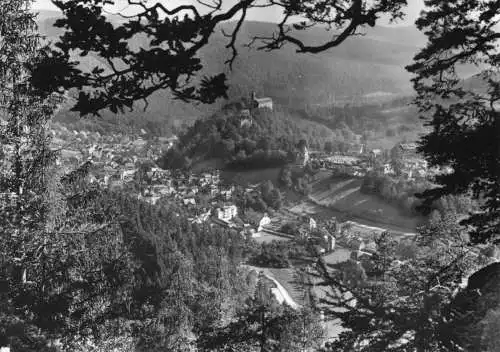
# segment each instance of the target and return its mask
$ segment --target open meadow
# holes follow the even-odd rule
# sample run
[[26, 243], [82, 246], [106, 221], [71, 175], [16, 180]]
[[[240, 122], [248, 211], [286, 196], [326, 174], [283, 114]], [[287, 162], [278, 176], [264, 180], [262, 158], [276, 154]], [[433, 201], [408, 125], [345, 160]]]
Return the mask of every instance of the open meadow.
[[252, 184], [256, 184], [261, 182], [270, 181], [277, 186], [281, 167], [276, 167], [270, 168], [257, 169], [241, 171], [225, 170], [221, 172], [221, 177], [225, 182], [230, 183], [238, 184], [243, 186], [247, 186]]
[[374, 195], [363, 194], [360, 190], [362, 180], [358, 178], [351, 178], [332, 177], [322, 179], [314, 183], [312, 192], [309, 197], [310, 201], [318, 205], [343, 213], [348, 217], [351, 215], [352, 219], [346, 219], [356, 221], [355, 217], [368, 221], [364, 223], [369, 226], [384, 227], [391, 226], [398, 231], [407, 232], [414, 232], [421, 219], [416, 216], [410, 216], [402, 212], [398, 207], [383, 200]]

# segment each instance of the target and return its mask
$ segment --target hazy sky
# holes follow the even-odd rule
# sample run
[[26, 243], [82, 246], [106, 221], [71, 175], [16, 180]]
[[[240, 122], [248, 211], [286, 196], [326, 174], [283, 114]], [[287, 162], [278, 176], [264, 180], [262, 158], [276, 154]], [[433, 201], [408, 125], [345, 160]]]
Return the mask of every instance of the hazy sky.
[[[267, 8], [265, 9], [255, 9], [250, 13], [248, 18], [252, 20], [266, 21], [271, 22], [275, 22], [279, 20], [281, 13], [279, 8]], [[408, 0], [409, 5], [407, 12], [407, 17], [405, 21], [398, 23], [398, 25], [411, 25], [423, 7], [423, 0]], [[39, 9], [48, 9], [57, 10], [57, 8], [52, 4], [50, 0], [35, 0], [34, 8]], [[169, 6], [175, 6], [176, 3], [189, 3], [193, 1], [188, 0], [168, 0]], [[235, 0], [229, 0], [230, 3]]]

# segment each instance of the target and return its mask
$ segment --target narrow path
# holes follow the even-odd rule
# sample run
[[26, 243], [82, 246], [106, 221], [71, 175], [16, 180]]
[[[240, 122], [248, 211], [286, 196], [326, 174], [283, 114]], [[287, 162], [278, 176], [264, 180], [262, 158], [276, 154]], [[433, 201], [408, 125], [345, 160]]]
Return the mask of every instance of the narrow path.
[[273, 281], [276, 286], [276, 287], [283, 299], [290, 307], [294, 309], [297, 309], [301, 306], [295, 302], [295, 301], [288, 292], [273, 275], [268, 268], [259, 267], [250, 265], [243, 265], [246, 267], [252, 270], [254, 270], [258, 273], [262, 272], [265, 277], [272, 281]]
[[286, 303], [292, 308], [294, 309], [298, 309], [300, 307], [293, 299], [285, 288], [273, 277], [271, 273], [267, 272], [269, 273], [264, 273], [264, 276], [269, 279], [275, 283], [279, 292], [283, 298]]

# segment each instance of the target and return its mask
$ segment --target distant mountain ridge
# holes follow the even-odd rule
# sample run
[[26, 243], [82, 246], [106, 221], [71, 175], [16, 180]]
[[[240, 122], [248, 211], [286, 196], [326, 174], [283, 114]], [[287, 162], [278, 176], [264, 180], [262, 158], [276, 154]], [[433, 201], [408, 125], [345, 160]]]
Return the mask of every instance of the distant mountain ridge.
[[[246, 22], [241, 29], [237, 41], [239, 54], [232, 71], [223, 63], [231, 54], [225, 47], [227, 40], [222, 34], [220, 28], [214, 34], [209, 45], [199, 53], [205, 66], [203, 73], [227, 72], [230, 87], [229, 94], [230, 100], [248, 96], [251, 91], [256, 91], [258, 95], [271, 97], [276, 103], [293, 108], [301, 108], [307, 105], [334, 105], [359, 104], [376, 100], [391, 99], [398, 96], [410, 94], [409, 74], [405, 71], [404, 66], [410, 63], [419, 46], [426, 42], [424, 37], [415, 27], [380, 27], [370, 28], [365, 35], [352, 38], [336, 48], [320, 54], [297, 54], [294, 47], [287, 46], [278, 51], [266, 52], [250, 49], [244, 46], [254, 35], [270, 35], [275, 28], [275, 24], [263, 22]], [[173, 122], [179, 124], [183, 122], [190, 122], [200, 117], [209, 115], [220, 109], [226, 102], [220, 101], [212, 106], [188, 104], [173, 100], [168, 91], [154, 94], [149, 100], [149, 108], [144, 112], [139, 103], [133, 112], [127, 112], [118, 119], [130, 122], [139, 117], [143, 120]], [[52, 26], [59, 13], [54, 11], [42, 11], [39, 15], [39, 29], [46, 37], [53, 42], [62, 31]], [[332, 33], [320, 28], [300, 34], [300, 38], [308, 42], [326, 42]], [[101, 61], [90, 54], [81, 64], [91, 67]], [[76, 114], [69, 114], [63, 110], [60, 117], [63, 121], [70, 121], [76, 118]], [[104, 112], [103, 118], [114, 122], [118, 118], [109, 112]], [[222, 25], [226, 31], [230, 30], [234, 23], [226, 23]], [[145, 45], [144, 41], [130, 45]]]

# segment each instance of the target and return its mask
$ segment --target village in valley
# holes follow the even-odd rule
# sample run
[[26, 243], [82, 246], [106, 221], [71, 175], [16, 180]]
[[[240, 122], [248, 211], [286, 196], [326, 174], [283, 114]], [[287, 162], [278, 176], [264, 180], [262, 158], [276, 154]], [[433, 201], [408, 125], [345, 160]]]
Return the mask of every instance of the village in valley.
[[[164, 199], [172, 200], [190, 209], [193, 222], [201, 222], [215, 219], [217, 223], [227, 226], [234, 226], [249, 233], [250, 224], [242, 223], [238, 216], [241, 212], [235, 204], [235, 197], [241, 193], [255, 194], [260, 192], [262, 181], [253, 184], [239, 185], [223, 179], [220, 169], [212, 168], [200, 172], [161, 169], [156, 163], [163, 153], [174, 147], [179, 139], [174, 135], [167, 137], [150, 136], [144, 129], [135, 135], [114, 133], [105, 136], [97, 132], [71, 130], [57, 123], [51, 130], [52, 140], [52, 149], [58, 152], [57, 164], [63, 173], [84, 165], [88, 168], [88, 182], [104, 187], [115, 188], [123, 188], [132, 183], [139, 183], [139, 187], [134, 189], [138, 198], [150, 204], [156, 204]], [[391, 150], [369, 149], [367, 145], [360, 143], [353, 143], [345, 153], [311, 150], [304, 144], [297, 146], [295, 168], [301, 169], [309, 167], [328, 172], [333, 175], [358, 178], [363, 178], [367, 173], [375, 171], [388, 176], [396, 175], [410, 181], [420, 178], [424, 179], [444, 170], [429, 169], [425, 160], [417, 152], [417, 143], [399, 143]], [[252, 93], [250, 106], [241, 110], [236, 118], [240, 119], [242, 130], [252, 124], [252, 114], [259, 110], [273, 110], [273, 102], [271, 98], [258, 98]], [[258, 233], [262, 227], [255, 220], [252, 231]], [[393, 162], [391, 154], [398, 153], [399, 163]], [[4, 152], [8, 152], [8, 146], [3, 145]]]
[[[244, 237], [253, 239], [259, 243], [284, 242], [296, 242], [308, 245], [316, 255], [323, 256], [330, 265], [338, 265], [349, 262], [356, 266], [377, 252], [376, 236], [386, 231], [385, 227], [371, 226], [347, 219], [338, 219], [334, 216], [317, 216], [315, 211], [309, 212], [285, 199], [282, 207], [259, 212], [246, 208], [241, 199], [247, 197], [261, 198], [266, 186], [266, 180], [254, 183], [237, 183], [226, 179], [224, 170], [210, 168], [196, 172], [189, 170], [167, 170], [161, 168], [155, 163], [165, 152], [174, 147], [178, 141], [177, 136], [163, 137], [151, 137], [143, 129], [136, 135], [113, 134], [103, 135], [97, 132], [70, 130], [60, 124], [51, 129], [53, 150], [58, 150], [57, 166], [62, 173], [81, 167], [87, 168], [87, 182], [96, 186], [113, 189], [124, 189], [134, 194], [136, 198], [153, 206], [163, 202], [174, 203], [185, 209], [191, 224], [227, 227], [236, 231]], [[408, 181], [427, 177], [443, 170], [428, 169], [425, 161], [416, 153], [417, 143], [398, 143], [392, 150], [370, 149], [364, 144], [354, 144], [345, 153], [310, 150], [304, 143], [296, 148], [296, 163], [292, 167], [298, 171], [310, 168], [327, 173], [328, 177], [361, 178], [374, 171], [386, 176], [397, 175]], [[301, 294], [283, 293], [292, 290], [290, 272], [276, 269], [265, 271], [279, 289], [274, 289], [273, 293], [278, 301], [287, 301], [291, 306], [301, 304]], [[241, 110], [237, 118], [241, 119], [240, 128], [247, 128], [252, 125], [252, 114], [261, 109], [273, 110], [273, 103], [271, 98], [257, 98], [252, 94], [253, 107]], [[394, 235], [402, 239], [413, 234], [395, 231]], [[391, 153], [399, 156], [397, 164], [391, 160]], [[3, 195], [3, 205], [9, 202], [9, 195]], [[338, 333], [338, 328], [332, 328], [332, 336]], [[296, 263], [299, 269], [305, 265]], [[4, 147], [4, 153], [10, 152]]]
[[[176, 204], [186, 210], [190, 223], [226, 227], [239, 232], [242, 236], [255, 239], [258, 243], [278, 241], [298, 241], [307, 243], [316, 255], [322, 255], [333, 264], [350, 261], [359, 265], [363, 259], [377, 252], [375, 236], [392, 229], [381, 226], [371, 226], [370, 222], [364, 223], [347, 218], [324, 215], [320, 204], [313, 204], [314, 198], [310, 196], [307, 204], [313, 211], [305, 210], [303, 206], [283, 199], [284, 206], [259, 212], [248, 208], [240, 201], [246, 197], [263, 198], [267, 181], [237, 183], [225, 178], [225, 171], [215, 168], [196, 171], [180, 169], [174, 170], [162, 169], [156, 164], [162, 155], [178, 143], [178, 137], [174, 135], [166, 137], [150, 136], [143, 128], [136, 135], [116, 133], [102, 135], [98, 132], [70, 130], [61, 124], [54, 124], [51, 130], [52, 142], [51, 148], [58, 154], [56, 163], [61, 174], [83, 167], [88, 171], [85, 181], [98, 187], [126, 190], [145, 203], [156, 205], [164, 202]], [[425, 179], [440, 172], [449, 172], [450, 170], [429, 169], [424, 159], [417, 153], [417, 143], [404, 142], [396, 144], [391, 150], [371, 149], [364, 143], [352, 143], [344, 153], [313, 150], [303, 143], [296, 147], [296, 161], [291, 167], [296, 170], [313, 169], [326, 174], [327, 180], [332, 177], [341, 177], [351, 179], [363, 179], [367, 174], [375, 172], [390, 177], [395, 175], [409, 182], [418, 179]], [[240, 122], [240, 129], [249, 128], [253, 123], [253, 116], [257, 111], [273, 111], [273, 100], [269, 98], [258, 98], [252, 93], [250, 106], [244, 107], [235, 116]], [[412, 236], [411, 232], [391, 231], [398, 237]], [[1, 201], [4, 206], [13, 200], [4, 194]], [[9, 146], [3, 145], [4, 153], [9, 153]], [[397, 163], [393, 158], [397, 154]]]

